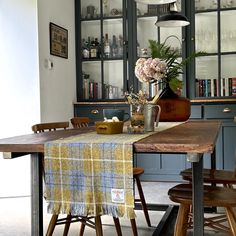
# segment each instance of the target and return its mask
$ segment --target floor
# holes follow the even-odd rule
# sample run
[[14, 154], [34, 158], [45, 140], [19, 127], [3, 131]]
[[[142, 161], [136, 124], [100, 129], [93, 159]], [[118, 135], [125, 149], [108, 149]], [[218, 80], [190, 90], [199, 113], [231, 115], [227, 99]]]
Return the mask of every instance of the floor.
[[[7, 197], [0, 198], [0, 236], [30, 236], [30, 196], [23, 196], [19, 197], [13, 197], [5, 198]], [[142, 184], [145, 196], [147, 203], [164, 204], [175, 204], [168, 199], [167, 192], [169, 188], [177, 183], [144, 182]], [[139, 236], [148, 236], [152, 235], [164, 212], [160, 211], [149, 211], [152, 227], [148, 227], [143, 216], [143, 212], [139, 210], [140, 211], [136, 211], [137, 217], [136, 219], [137, 223]], [[108, 216], [103, 216], [102, 219], [104, 236], [116, 235], [115, 229], [113, 223], [112, 217]], [[121, 219], [120, 221], [121, 223], [123, 236], [128, 236], [132, 235], [129, 219]], [[79, 223], [75, 223], [71, 225], [69, 236], [73, 236], [78, 235], [79, 229]], [[46, 213], [46, 202], [44, 205], [44, 226], [45, 232], [48, 223], [50, 219], [50, 215]], [[95, 231], [87, 227], [86, 228], [84, 236], [95, 236]], [[54, 236], [61, 236], [62, 234], [63, 226], [57, 226], [55, 231]], [[224, 234], [217, 233], [212, 231], [206, 231], [204, 235], [211, 235], [224, 236]], [[188, 234], [188, 236], [192, 235], [191, 230]], [[171, 236], [170, 234], [165, 236]]]

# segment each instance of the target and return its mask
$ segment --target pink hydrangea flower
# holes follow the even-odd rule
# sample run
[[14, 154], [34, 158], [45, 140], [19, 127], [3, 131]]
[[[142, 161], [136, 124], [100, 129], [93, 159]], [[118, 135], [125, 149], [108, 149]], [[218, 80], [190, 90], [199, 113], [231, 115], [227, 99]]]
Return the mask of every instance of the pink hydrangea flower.
[[136, 63], [135, 70], [135, 74], [137, 78], [138, 78], [140, 82], [146, 82], [157, 81], [163, 79], [165, 76], [167, 68], [167, 66], [166, 62], [161, 60], [158, 58], [153, 58], [155, 59], [150, 58], [146, 59], [147, 58], [139, 58]]

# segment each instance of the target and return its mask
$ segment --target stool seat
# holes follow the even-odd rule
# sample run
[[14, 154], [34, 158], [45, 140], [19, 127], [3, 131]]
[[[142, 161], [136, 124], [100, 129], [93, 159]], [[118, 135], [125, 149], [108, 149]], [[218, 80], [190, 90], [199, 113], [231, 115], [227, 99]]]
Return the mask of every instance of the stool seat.
[[[234, 172], [232, 171], [223, 170], [211, 169], [203, 169], [203, 179], [205, 183], [209, 183], [224, 184], [236, 184], [236, 177]], [[181, 171], [180, 175], [181, 175], [183, 179], [191, 182], [192, 180], [192, 169], [190, 168], [183, 171]]]
[[140, 167], [134, 167], [133, 170], [133, 176], [136, 177], [134, 176], [139, 176], [143, 174], [144, 173], [144, 169]]
[[[220, 187], [208, 186], [204, 185], [204, 205], [207, 206], [214, 206], [229, 207], [236, 206], [236, 190], [224, 187]], [[179, 184], [170, 189], [168, 192], [169, 197], [172, 201], [185, 204], [192, 205], [192, 185], [190, 184]]]

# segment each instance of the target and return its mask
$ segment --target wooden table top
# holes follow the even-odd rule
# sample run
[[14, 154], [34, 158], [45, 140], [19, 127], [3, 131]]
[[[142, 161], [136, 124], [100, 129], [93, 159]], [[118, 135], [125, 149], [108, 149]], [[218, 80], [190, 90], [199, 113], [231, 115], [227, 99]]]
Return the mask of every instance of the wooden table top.
[[[134, 151], [139, 153], [142, 152], [150, 153], [155, 152], [181, 152], [204, 153], [212, 153], [216, 142], [221, 125], [220, 121], [202, 121], [189, 121], [182, 124], [147, 137], [134, 143]], [[93, 130], [94, 130], [94, 126], [89, 128], [74, 129], [55, 131], [51, 132], [47, 132], [36, 134], [31, 134], [1, 139], [0, 140], [0, 152], [32, 153], [40, 152], [44, 152], [44, 146], [45, 142], [52, 141], [58, 139], [80, 134]]]

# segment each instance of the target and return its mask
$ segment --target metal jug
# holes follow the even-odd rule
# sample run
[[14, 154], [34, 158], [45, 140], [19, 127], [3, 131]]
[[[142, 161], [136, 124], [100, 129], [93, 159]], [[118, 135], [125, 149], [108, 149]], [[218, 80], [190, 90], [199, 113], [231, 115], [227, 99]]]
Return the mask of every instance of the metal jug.
[[[144, 107], [144, 128], [146, 132], [153, 132], [158, 125], [159, 120], [161, 111], [161, 107], [159, 105], [151, 104], [145, 104]], [[156, 126], [154, 126], [155, 122], [156, 120]]]

